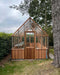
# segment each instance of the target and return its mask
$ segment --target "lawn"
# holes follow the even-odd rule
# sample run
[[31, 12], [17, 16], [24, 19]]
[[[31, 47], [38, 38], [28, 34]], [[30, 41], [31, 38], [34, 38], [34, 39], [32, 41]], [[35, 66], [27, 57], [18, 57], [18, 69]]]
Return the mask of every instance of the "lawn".
[[50, 60], [27, 60], [15, 61], [17, 62], [13, 61], [7, 62], [4, 66], [0, 67], [0, 75], [60, 75], [60, 68], [55, 68], [55, 67], [51, 65], [52, 61], [53, 60], [48, 59]]

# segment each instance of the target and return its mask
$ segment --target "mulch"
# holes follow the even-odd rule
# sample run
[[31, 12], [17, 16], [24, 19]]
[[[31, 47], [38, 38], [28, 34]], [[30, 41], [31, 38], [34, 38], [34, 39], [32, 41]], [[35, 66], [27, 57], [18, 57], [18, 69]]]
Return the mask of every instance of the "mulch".
[[3, 59], [0, 61], [0, 66], [4, 67], [4, 64], [8, 62], [9, 60], [10, 62], [11, 56], [12, 55], [9, 55], [7, 56]]

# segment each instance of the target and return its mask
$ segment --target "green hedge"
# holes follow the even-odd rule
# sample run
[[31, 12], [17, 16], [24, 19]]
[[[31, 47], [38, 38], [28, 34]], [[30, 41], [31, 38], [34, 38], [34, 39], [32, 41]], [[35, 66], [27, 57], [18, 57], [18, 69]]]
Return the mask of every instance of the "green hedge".
[[0, 32], [0, 60], [6, 56], [11, 52], [11, 35], [13, 34], [9, 34]]

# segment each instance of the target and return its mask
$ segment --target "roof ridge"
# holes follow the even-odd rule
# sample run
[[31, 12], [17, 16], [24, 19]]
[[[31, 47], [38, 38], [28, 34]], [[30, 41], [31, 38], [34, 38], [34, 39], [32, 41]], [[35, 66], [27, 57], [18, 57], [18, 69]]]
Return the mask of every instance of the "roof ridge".
[[48, 36], [48, 34], [40, 27], [41, 26], [37, 24], [30, 16], [18, 29], [12, 34], [13, 37], [15, 33], [23, 26], [24, 26], [24, 25], [30, 18], [33, 22], [33, 23], [37, 25], [38, 26], [39, 26], [39, 27], [45, 34], [46, 35]]

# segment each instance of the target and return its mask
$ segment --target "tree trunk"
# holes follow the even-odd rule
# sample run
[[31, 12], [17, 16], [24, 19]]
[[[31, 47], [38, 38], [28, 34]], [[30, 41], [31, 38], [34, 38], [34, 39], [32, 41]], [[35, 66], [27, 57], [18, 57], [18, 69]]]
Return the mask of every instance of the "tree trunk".
[[54, 45], [54, 64], [57, 66], [55, 67], [59, 67], [60, 65], [60, 0], [52, 0], [52, 15], [53, 27], [53, 33]]

